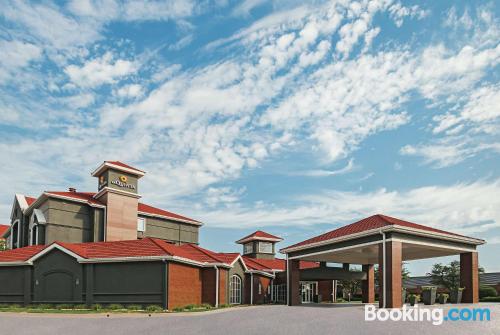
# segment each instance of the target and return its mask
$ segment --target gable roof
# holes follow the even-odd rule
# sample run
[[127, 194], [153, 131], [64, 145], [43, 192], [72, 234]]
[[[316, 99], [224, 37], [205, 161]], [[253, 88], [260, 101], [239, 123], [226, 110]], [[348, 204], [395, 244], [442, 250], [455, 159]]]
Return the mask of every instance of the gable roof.
[[283, 240], [282, 238], [273, 235], [260, 230], [258, 230], [253, 233], [246, 236], [235, 242], [239, 244], [240, 244], [256, 240], [266, 241], [275, 242], [279, 242]]
[[95, 177], [99, 175], [103, 172], [110, 168], [129, 173], [136, 175], [139, 178], [145, 175], [145, 171], [140, 170], [124, 163], [119, 161], [104, 161], [91, 175]]
[[[44, 196], [71, 200], [83, 203], [96, 207], [105, 207], [104, 203], [94, 198], [95, 192], [64, 191], [46, 191], [37, 199], [31, 198], [32, 200], [30, 206], [37, 200]], [[202, 225], [202, 222], [168, 211], [138, 202], [138, 212], [143, 215], [162, 218], [197, 225]]]
[[0, 225], [0, 239], [4, 237], [2, 236], [10, 229], [10, 225], [2, 225], [4, 224]]
[[[278, 258], [272, 259], [259, 259], [247, 257], [248, 256], [243, 256], [243, 259], [248, 268], [251, 269], [263, 271], [286, 271], [286, 260]], [[319, 267], [319, 263], [311, 261], [300, 261], [299, 266], [300, 269], [303, 269]]]
[[353, 223], [336, 229], [320, 235], [292, 245], [280, 250], [282, 252], [286, 252], [292, 249], [320, 244], [323, 242], [327, 243], [331, 240], [332, 244], [337, 239], [347, 237], [361, 233], [373, 231], [373, 234], [378, 234], [375, 230], [390, 227], [399, 227], [426, 232], [432, 234], [444, 235], [450, 237], [458, 237], [477, 241], [478, 245], [484, 243], [484, 241], [457, 234], [439, 229], [418, 224], [392, 217], [380, 214], [376, 214]]
[[78, 256], [82, 262], [127, 260], [148, 259], [170, 259], [192, 263], [201, 266], [217, 265], [230, 266], [224, 260], [217, 257], [217, 254], [209, 250], [193, 245], [187, 244], [180, 246], [155, 238], [146, 238], [138, 240], [103, 242], [73, 243], [55, 242], [49, 245], [44, 245], [32, 246], [10, 250], [0, 252], [0, 263], [19, 262], [27, 262], [35, 259], [55, 248], [66, 251], [74, 256]]

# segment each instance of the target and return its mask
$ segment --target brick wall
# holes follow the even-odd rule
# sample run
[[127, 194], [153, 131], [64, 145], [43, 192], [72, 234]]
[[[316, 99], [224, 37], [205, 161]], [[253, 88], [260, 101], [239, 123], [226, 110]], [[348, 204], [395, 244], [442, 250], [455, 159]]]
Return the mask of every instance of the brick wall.
[[226, 269], [219, 269], [219, 297], [219, 304], [221, 305], [229, 303], [226, 301], [228, 284], [228, 270]]
[[202, 302], [202, 270], [199, 268], [183, 264], [169, 262], [168, 285], [168, 309], [172, 309], [178, 307], [182, 307], [191, 304], [200, 305]]
[[[268, 302], [268, 301], [270, 297], [267, 292], [268, 288], [270, 285], [271, 279], [267, 277], [256, 275], [254, 273], [254, 298], [253, 303], [256, 304], [260, 304]], [[261, 291], [259, 294], [259, 283], [261, 287]]]
[[329, 280], [325, 281], [318, 281], [318, 294], [322, 296], [322, 301], [332, 301], [332, 289], [333, 289], [332, 285], [332, 280]]

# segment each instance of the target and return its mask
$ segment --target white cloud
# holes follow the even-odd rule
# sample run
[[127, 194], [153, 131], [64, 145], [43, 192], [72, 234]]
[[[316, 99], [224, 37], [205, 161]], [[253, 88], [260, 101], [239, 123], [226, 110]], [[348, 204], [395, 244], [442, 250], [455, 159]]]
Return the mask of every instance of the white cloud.
[[389, 12], [392, 19], [394, 20], [397, 27], [402, 27], [405, 17], [414, 18], [418, 19], [418, 20], [422, 19], [426, 17], [430, 14], [430, 11], [422, 9], [417, 5], [414, 5], [410, 7], [403, 6], [399, 1], [389, 7]]
[[146, 20], [167, 20], [187, 17], [193, 14], [196, 8], [195, 2], [190, 0], [140, 1], [135, 0], [121, 1], [107, 0], [109, 1], [91, 0], [74, 0], [69, 2], [68, 7], [71, 12], [75, 15], [103, 20], [143, 21]]
[[143, 87], [141, 85], [137, 84], [129, 84], [131, 85], [126, 85], [116, 90], [115, 93], [118, 96], [122, 98], [136, 98], [142, 96], [144, 93]]
[[295, 175], [313, 177], [322, 177], [340, 175], [348, 173], [354, 170], [355, 168], [354, 159], [350, 159], [346, 166], [342, 168], [335, 170], [325, 170], [321, 169], [296, 172], [291, 173], [291, 175]]
[[326, 191], [291, 199], [286, 206], [278, 206], [274, 204], [260, 205], [253, 207], [232, 207], [216, 210], [202, 209], [198, 215], [203, 215], [204, 221], [211, 226], [231, 228], [238, 221], [238, 227], [257, 227], [290, 225], [297, 226], [312, 225], [322, 223], [331, 224], [333, 228], [373, 214], [380, 213], [435, 227], [441, 229], [477, 236], [486, 237], [488, 231], [500, 227], [500, 199], [497, 195], [500, 191], [500, 180], [471, 182], [447, 186], [429, 186], [416, 188], [405, 191], [392, 191], [384, 189], [368, 192], [356, 192]]
[[250, 14], [251, 10], [267, 2], [265, 1], [267, 0], [244, 0], [235, 7], [232, 12], [232, 15], [237, 16], [247, 16]]
[[81, 67], [76, 65], [68, 65], [64, 71], [69, 77], [72, 82], [81, 87], [95, 87], [104, 84], [108, 84], [116, 82], [116, 80], [136, 72], [137, 66], [134, 62], [122, 59], [114, 60], [112, 55], [109, 51], [101, 57], [90, 60], [84, 63]]
[[[0, 84], [12, 84], [13, 80], [17, 82], [20, 79], [18, 73], [22, 68], [26, 67], [35, 61], [40, 59], [42, 55], [42, 51], [40, 48], [33, 44], [17, 40], [8, 41], [4, 40], [0, 40], [0, 50], [2, 51], [2, 55], [0, 58]], [[21, 78], [25, 77], [24, 74]]]

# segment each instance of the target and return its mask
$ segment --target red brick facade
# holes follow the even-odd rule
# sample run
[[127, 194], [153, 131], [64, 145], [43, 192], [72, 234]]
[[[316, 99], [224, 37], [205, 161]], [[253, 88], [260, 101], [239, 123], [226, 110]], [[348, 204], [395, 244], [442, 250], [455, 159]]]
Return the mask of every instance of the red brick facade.
[[478, 252], [469, 252], [460, 254], [460, 285], [465, 288], [463, 292], [462, 301], [465, 303], [479, 303], [479, 286], [478, 263]]
[[[201, 270], [202, 276], [202, 302], [215, 306], [216, 304], [215, 298], [216, 296], [215, 284], [216, 282], [216, 272], [214, 268], [206, 268]], [[225, 269], [219, 269], [219, 292], [218, 290], [219, 302], [218, 300], [219, 305], [226, 304], [226, 290], [228, 271]]]
[[178, 307], [182, 307], [191, 304], [200, 305], [202, 302], [202, 275], [201, 268], [177, 263], [173, 263], [169, 263], [168, 278], [168, 309], [172, 309]]
[[318, 294], [321, 295], [321, 301], [325, 302], [330, 301], [332, 301], [333, 297], [332, 296], [333, 285], [332, 280], [327, 280], [329, 281], [318, 281]]
[[[402, 279], [401, 275], [402, 267], [402, 243], [398, 241], [392, 241], [390, 242], [386, 242], [386, 257], [385, 262], [388, 268], [386, 272], [386, 283], [387, 287], [385, 292], [387, 299], [384, 307], [391, 308], [398, 308], [402, 307]], [[384, 292], [383, 287], [383, 244], [379, 244], [379, 266], [380, 270], [379, 273], [380, 293]], [[379, 304], [381, 308], [384, 304], [383, 294], [380, 295]]]

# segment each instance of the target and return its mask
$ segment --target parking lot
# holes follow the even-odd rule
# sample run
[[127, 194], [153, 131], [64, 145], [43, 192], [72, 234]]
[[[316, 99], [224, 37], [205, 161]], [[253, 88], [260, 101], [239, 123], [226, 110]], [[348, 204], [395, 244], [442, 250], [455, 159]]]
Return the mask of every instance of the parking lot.
[[[491, 308], [491, 321], [447, 321], [438, 327], [429, 322], [364, 321], [364, 307], [360, 305], [336, 304], [338, 305], [313, 305], [296, 307], [276, 306], [261, 306], [234, 308], [209, 312], [198, 313], [154, 314], [150, 317], [146, 314], [112, 314], [108, 317], [104, 314], [71, 315], [49, 314], [28, 314], [0, 313], [0, 334], [32, 334], [43, 335], [66, 334], [74, 335], [105, 334], [221, 334], [227, 333], [250, 334], [332, 334], [428, 334], [432, 332], [436, 334], [500, 334], [500, 304], [459, 305], [459, 307], [472, 307]], [[445, 310], [457, 306], [446, 305]]]

